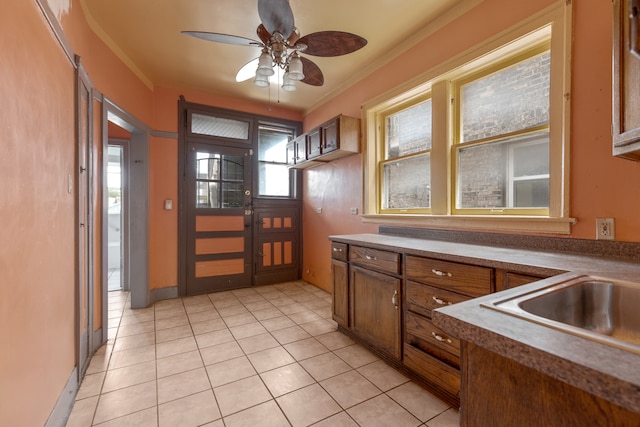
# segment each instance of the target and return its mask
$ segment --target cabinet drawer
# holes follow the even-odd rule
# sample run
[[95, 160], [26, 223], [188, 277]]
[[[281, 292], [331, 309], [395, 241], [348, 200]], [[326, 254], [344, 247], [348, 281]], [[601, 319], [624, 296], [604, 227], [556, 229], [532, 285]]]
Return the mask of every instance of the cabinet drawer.
[[400, 254], [392, 252], [370, 248], [355, 246], [349, 246], [349, 259], [352, 263], [375, 270], [397, 275], [401, 273]]
[[456, 338], [450, 336], [436, 326], [427, 318], [411, 313], [405, 313], [405, 331], [406, 335], [405, 342], [437, 357], [445, 360], [455, 366], [459, 366], [460, 360], [460, 341]]
[[333, 242], [332, 243], [332, 258], [338, 260], [345, 261], [345, 263], [348, 259], [347, 257], [348, 245], [343, 243]]
[[488, 268], [413, 256], [406, 256], [406, 275], [407, 279], [422, 283], [427, 284], [474, 297], [488, 294], [492, 291], [493, 275], [493, 268]]
[[469, 297], [414, 282], [407, 281], [406, 286], [406, 306], [407, 310], [424, 315], [430, 318], [432, 310], [467, 300]]
[[432, 384], [451, 395], [455, 400], [459, 400], [460, 386], [460, 371], [410, 345], [404, 344], [404, 365], [419, 375]]

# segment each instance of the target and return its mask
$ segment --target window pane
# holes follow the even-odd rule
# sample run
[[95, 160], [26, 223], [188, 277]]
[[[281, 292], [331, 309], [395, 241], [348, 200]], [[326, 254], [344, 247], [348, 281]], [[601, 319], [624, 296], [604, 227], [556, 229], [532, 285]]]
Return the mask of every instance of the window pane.
[[249, 123], [242, 121], [211, 116], [198, 114], [193, 113], [191, 121], [191, 132], [204, 135], [228, 138], [244, 140], [248, 140], [249, 136]]
[[501, 208], [506, 207], [507, 156], [505, 143], [492, 143], [460, 149], [458, 155], [458, 208]]
[[545, 124], [549, 121], [550, 54], [550, 53], [546, 52], [464, 85], [461, 89], [462, 102], [461, 106], [462, 122], [462, 141], [466, 142], [504, 134]]
[[219, 155], [213, 154], [197, 152], [197, 165], [196, 178], [199, 179], [211, 179], [209, 180], [219, 179], [220, 175], [220, 159]]
[[208, 182], [196, 181], [196, 208], [219, 208], [220, 206], [218, 194], [218, 182]]
[[532, 135], [508, 139], [493, 143], [487, 143], [463, 148], [458, 151], [458, 192], [457, 205], [458, 209], [493, 208], [499, 209], [515, 207], [544, 208], [549, 207], [549, 157], [548, 132], [543, 132]]
[[222, 159], [222, 180], [230, 180], [243, 181], [244, 175], [244, 157], [240, 156], [236, 156], [224, 155]]
[[287, 143], [294, 138], [294, 133], [292, 129], [284, 129], [265, 127], [260, 127], [258, 135], [259, 185], [258, 195], [265, 196], [290, 197], [290, 178], [291, 174], [287, 165]]
[[514, 178], [549, 174], [549, 147], [548, 142], [544, 141], [540, 143], [520, 144], [513, 147], [513, 174]]
[[260, 129], [259, 134], [259, 145], [258, 156], [260, 161], [265, 161], [281, 163], [287, 163], [286, 154], [286, 147], [289, 140], [293, 139], [293, 133], [290, 131], [277, 131], [265, 129]]
[[549, 196], [549, 179], [541, 179], [523, 180], [514, 182], [514, 207], [527, 208], [531, 207], [548, 206]]
[[431, 119], [432, 107], [431, 99], [415, 105], [409, 108], [389, 116], [386, 119], [386, 140], [385, 142], [386, 158], [391, 159], [431, 149], [432, 135], [432, 123]]
[[243, 205], [244, 190], [244, 186], [242, 182], [222, 182], [222, 208], [241, 208]]
[[259, 165], [259, 173], [261, 177], [259, 185], [259, 195], [274, 196], [280, 196], [289, 197], [289, 177], [290, 171], [286, 164], [285, 165], [268, 163], [261, 162]]
[[395, 209], [430, 208], [430, 155], [426, 154], [402, 160], [391, 162], [384, 164], [383, 171], [384, 180], [383, 187], [383, 209]]

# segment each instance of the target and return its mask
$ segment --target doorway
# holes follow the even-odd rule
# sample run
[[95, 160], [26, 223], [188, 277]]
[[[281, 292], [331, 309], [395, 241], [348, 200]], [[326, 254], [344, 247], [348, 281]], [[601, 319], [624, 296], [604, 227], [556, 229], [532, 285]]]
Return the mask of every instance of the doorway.
[[128, 226], [129, 222], [128, 213], [128, 196], [126, 184], [127, 180], [128, 150], [128, 140], [110, 138], [107, 150], [107, 171], [106, 175], [107, 195], [107, 247], [108, 291], [129, 290], [128, 269]]

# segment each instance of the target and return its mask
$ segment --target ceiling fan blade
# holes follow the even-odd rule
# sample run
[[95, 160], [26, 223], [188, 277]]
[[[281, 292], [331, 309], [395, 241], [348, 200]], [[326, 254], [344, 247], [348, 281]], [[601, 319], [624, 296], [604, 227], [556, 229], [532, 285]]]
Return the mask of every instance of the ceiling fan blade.
[[259, 58], [255, 58], [250, 61], [241, 68], [237, 73], [235, 78], [236, 82], [242, 82], [250, 79], [255, 77], [256, 72], [258, 65]]
[[261, 41], [266, 45], [268, 44], [272, 37], [272, 35], [267, 30], [263, 24], [260, 24], [257, 29], [257, 34]]
[[207, 32], [193, 31], [182, 31], [182, 34], [201, 39], [215, 42], [222, 43], [245, 46], [263, 46], [263, 43], [259, 42], [259, 41], [243, 37], [237, 36], [218, 33]]
[[300, 38], [300, 33], [299, 29], [294, 27], [292, 32], [290, 36], [288, 37], [287, 42], [289, 46], [295, 46], [298, 41]]
[[258, 10], [259, 16], [264, 26], [271, 35], [278, 31], [286, 40], [291, 34], [294, 27], [294, 20], [293, 13], [288, 0], [258, 0]]
[[319, 67], [313, 62], [306, 58], [301, 56], [300, 58], [302, 62], [303, 66], [303, 73], [305, 77], [301, 81], [304, 83], [314, 86], [322, 86], [324, 82], [324, 78], [322, 73]]
[[345, 32], [337, 31], [322, 31], [306, 35], [299, 39], [298, 43], [304, 43], [308, 47], [303, 51], [306, 54], [323, 57], [329, 57], [345, 55], [360, 49], [367, 44], [367, 40], [357, 35]]

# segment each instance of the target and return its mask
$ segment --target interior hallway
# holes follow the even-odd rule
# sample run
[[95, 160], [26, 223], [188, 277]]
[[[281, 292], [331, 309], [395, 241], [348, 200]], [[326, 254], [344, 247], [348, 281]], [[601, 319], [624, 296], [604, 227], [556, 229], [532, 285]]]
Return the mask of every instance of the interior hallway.
[[82, 383], [67, 426], [228, 426], [422, 426], [437, 427], [458, 426], [458, 412], [411, 381], [364, 348], [336, 330], [336, 324], [331, 319], [331, 295], [303, 281], [162, 301], [146, 309], [129, 310], [128, 292], [109, 292], [109, 340], [93, 358]]

